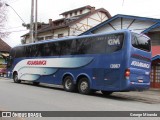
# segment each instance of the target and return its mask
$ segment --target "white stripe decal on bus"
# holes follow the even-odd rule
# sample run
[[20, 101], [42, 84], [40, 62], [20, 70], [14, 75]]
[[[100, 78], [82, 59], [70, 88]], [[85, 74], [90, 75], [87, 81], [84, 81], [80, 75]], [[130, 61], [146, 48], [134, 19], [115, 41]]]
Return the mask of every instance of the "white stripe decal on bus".
[[29, 80], [31, 81], [36, 80], [42, 75], [50, 75], [55, 73], [58, 69], [59, 68], [75, 68], [82, 67], [90, 63], [93, 59], [92, 57], [79, 57], [73, 58], [74, 57], [70, 58], [54, 58], [38, 59], [27, 59], [23, 60], [18, 63], [17, 64], [13, 70], [13, 72], [16, 71], [18, 72], [18, 78], [22, 80]]

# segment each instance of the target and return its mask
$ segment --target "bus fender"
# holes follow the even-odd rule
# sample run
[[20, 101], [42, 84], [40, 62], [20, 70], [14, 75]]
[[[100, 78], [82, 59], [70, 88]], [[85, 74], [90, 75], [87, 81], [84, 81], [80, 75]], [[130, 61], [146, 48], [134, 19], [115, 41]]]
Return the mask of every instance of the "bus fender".
[[[15, 72], [12, 72], [12, 79], [14, 75], [19, 73], [17, 71], [13, 71]], [[19, 76], [18, 74], [18, 78], [19, 80]]]
[[76, 84], [76, 80], [73, 74], [69, 72], [67, 72], [63, 74], [61, 79], [62, 81], [62, 85], [63, 83], [63, 81], [64, 77], [69, 76], [71, 76], [73, 79], [74, 84]]

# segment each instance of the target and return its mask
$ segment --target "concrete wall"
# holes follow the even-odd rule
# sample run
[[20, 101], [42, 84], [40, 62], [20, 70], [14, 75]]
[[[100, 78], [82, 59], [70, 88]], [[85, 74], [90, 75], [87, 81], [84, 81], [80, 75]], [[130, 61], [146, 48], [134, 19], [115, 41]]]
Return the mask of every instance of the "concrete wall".
[[70, 35], [73, 36], [78, 35], [95, 26], [108, 19], [108, 17], [106, 16], [107, 15], [101, 12], [98, 12], [92, 15], [87, 18], [84, 19], [78, 22], [70, 27]]

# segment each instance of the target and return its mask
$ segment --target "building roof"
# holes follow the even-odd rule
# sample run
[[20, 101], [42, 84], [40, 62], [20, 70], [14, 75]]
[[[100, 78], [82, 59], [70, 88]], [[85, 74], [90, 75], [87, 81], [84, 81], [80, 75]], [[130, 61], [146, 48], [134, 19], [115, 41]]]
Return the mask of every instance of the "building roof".
[[122, 18], [133, 19], [133, 23], [135, 20], [147, 21], [150, 21], [155, 23], [155, 24], [147, 29], [146, 29], [143, 31], [141, 32], [144, 33], [148, 32], [148, 30], [150, 30], [156, 27], [160, 26], [160, 19], [149, 18], [147, 17], [134, 16], [128, 15], [118, 14], [109, 19], [105, 21], [90, 29], [79, 35], [85, 35], [90, 34], [95, 30], [100, 28], [107, 24], [108, 24], [113, 21], [119, 18]]
[[80, 21], [81, 20], [85, 19], [87, 17], [92, 15], [97, 12], [101, 12], [106, 13], [107, 17], [110, 18], [111, 18], [111, 16], [109, 12], [103, 8], [101, 8], [96, 10], [95, 10], [91, 12], [86, 13], [81, 15], [75, 16], [68, 18], [61, 18], [63, 19], [54, 20], [53, 23], [55, 23], [60, 21], [63, 23], [60, 25], [56, 26], [52, 25], [52, 26], [49, 25], [44, 28], [43, 28], [39, 30], [38, 29], [38, 33], [39, 33], [51, 30], [62, 28], [69, 26], [75, 23]]
[[109, 12], [105, 9], [104, 8], [100, 8], [100, 9], [95, 10], [92, 12], [91, 12], [84, 14], [81, 18], [80, 16], [78, 20], [77, 18], [77, 20], [72, 22], [72, 24], [73, 24], [80, 21], [81, 20], [85, 19], [85, 18], [90, 16], [98, 12], [102, 12], [105, 13], [108, 18], [111, 18], [111, 16]]
[[152, 29], [160, 27], [160, 20], [158, 21], [157, 22], [157, 23], [147, 29], [142, 32], [145, 33], [146, 33], [152, 30]]
[[9, 52], [11, 49], [11, 47], [5, 42], [1, 39], [0, 40], [0, 53], [1, 51], [5, 52]]
[[87, 9], [88, 8], [89, 9], [96, 8], [89, 5], [86, 6], [82, 7], [71, 10], [61, 13], [60, 15], [63, 15], [71, 13], [75, 11], [84, 10], [82, 9]]
[[157, 55], [153, 57], [152, 58], [151, 60], [153, 61], [158, 60], [160, 60], [160, 55]]

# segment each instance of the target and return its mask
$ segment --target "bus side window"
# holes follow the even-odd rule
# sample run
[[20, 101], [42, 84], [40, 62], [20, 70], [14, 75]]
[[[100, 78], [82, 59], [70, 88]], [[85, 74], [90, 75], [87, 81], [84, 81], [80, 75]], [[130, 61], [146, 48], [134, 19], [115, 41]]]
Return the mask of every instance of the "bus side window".
[[20, 46], [21, 47], [16, 47], [15, 54], [15, 56], [16, 58], [25, 57], [25, 51], [24, 47]]
[[26, 46], [25, 49], [25, 56], [27, 57], [31, 57], [31, 46]]
[[76, 55], [77, 54], [77, 50], [76, 41], [78, 40], [72, 40], [71, 45], [71, 49], [70, 47], [71, 51], [71, 55]]
[[[94, 37], [96, 38], [93, 38], [92, 43], [92, 54], [104, 54], [106, 49], [106, 40], [104, 39], [99, 39], [98, 37]], [[103, 37], [102, 36], [102, 38], [103, 38]]]
[[44, 44], [39, 44], [38, 50], [39, 52], [38, 56], [45, 56], [45, 52], [44, 49], [45, 51]]
[[62, 41], [60, 43], [59, 41], [60, 54], [61, 55], [65, 55], [65, 43], [66, 42]]
[[35, 44], [35, 56], [38, 57], [40, 56], [39, 45], [38, 43], [36, 46]]
[[63, 55], [71, 55], [71, 45], [72, 43], [71, 42], [73, 41], [69, 40], [67, 41], [63, 41], [59, 42], [60, 44], [59, 43], [60, 47], [60, 54]]
[[51, 49], [49, 43], [45, 44], [44, 43], [43, 50], [43, 56], [50, 56], [51, 54]]
[[92, 50], [91, 51], [92, 47], [92, 46], [90, 42], [91, 42], [89, 38], [87, 38], [83, 39], [77, 40], [77, 53], [80, 54], [91, 54]]
[[28, 57], [28, 46], [25, 46], [25, 57]]
[[108, 38], [106, 46], [106, 53], [108, 54], [121, 50], [123, 46], [124, 36], [124, 34], [116, 34], [112, 35], [113, 34], [109, 35], [108, 34]]
[[51, 53], [52, 56], [56, 56], [60, 55], [60, 50], [58, 42], [53, 42], [52, 44], [51, 42], [51, 49], [50, 47], [51, 50], [52, 55]]
[[34, 57], [40, 56], [39, 55], [38, 45], [33, 45], [31, 49], [32, 53], [31, 51], [31, 56]]

